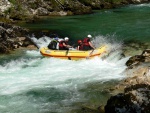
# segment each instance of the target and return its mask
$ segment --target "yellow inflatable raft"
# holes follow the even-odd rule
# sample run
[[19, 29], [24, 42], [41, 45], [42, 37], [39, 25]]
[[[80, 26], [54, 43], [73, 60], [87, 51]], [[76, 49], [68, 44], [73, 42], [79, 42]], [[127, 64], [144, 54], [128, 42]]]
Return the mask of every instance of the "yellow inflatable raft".
[[70, 50], [53, 50], [46, 48], [48, 47], [43, 47], [40, 49], [40, 53], [44, 56], [48, 57], [52, 57], [64, 59], [74, 60], [78, 60], [83, 59], [92, 58], [96, 56], [100, 56], [105, 53], [106, 53], [107, 46], [106, 48], [106, 46], [102, 46], [98, 48], [93, 50], [86, 51]]

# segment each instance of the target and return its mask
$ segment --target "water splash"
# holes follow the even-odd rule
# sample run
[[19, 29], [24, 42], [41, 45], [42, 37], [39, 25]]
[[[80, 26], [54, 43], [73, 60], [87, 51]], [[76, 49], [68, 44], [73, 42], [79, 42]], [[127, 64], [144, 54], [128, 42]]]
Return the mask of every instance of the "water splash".
[[44, 47], [48, 45], [52, 39], [53, 38], [47, 37], [49, 36], [44, 36], [38, 39], [33, 35], [29, 37], [35, 45], [39, 48]]
[[150, 7], [150, 4], [148, 3], [146, 3], [144, 4], [132, 5], [132, 7], [143, 7], [141, 8], [146, 7]]
[[[123, 72], [126, 67], [125, 64], [128, 58], [119, 59], [120, 52], [116, 51], [113, 51], [113, 54], [111, 54], [105, 59], [101, 59], [98, 57], [93, 58], [95, 59], [76, 61], [64, 60], [60, 59], [50, 58], [41, 57], [39, 51], [32, 50], [30, 51], [26, 51], [24, 55], [18, 59], [13, 60], [6, 62], [2, 65], [0, 65], [0, 99], [5, 101], [0, 101], [0, 106], [1, 112], [7, 112], [12, 111], [12, 113], [21, 112], [43, 113], [46, 112], [65, 112], [70, 109], [71, 111], [73, 103], [88, 101], [84, 98], [84, 94], [89, 92], [82, 92], [82, 89], [86, 89], [87, 85], [91, 83], [95, 83], [98, 82], [104, 84], [106, 81], [117, 80], [124, 78]], [[107, 37], [101, 36], [97, 36], [92, 42], [98, 46], [104, 44], [109, 45], [111, 51], [116, 49], [116, 48], [120, 48], [121, 44], [114, 41], [108, 40]], [[32, 36], [32, 38], [40, 48], [48, 44], [51, 38], [44, 36], [38, 39]], [[92, 90], [89, 91], [92, 92]]]

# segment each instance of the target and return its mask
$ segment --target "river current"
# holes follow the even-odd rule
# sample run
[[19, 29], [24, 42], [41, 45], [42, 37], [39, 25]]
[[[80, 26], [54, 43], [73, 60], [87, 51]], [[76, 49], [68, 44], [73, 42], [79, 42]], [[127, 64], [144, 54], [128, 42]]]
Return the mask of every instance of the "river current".
[[[94, 11], [95, 13], [89, 15], [77, 16], [61, 17], [45, 18], [41, 20], [37, 23], [31, 24], [27, 24], [21, 25], [30, 29], [39, 30], [49, 30], [53, 32], [57, 33], [62, 36], [69, 36], [73, 42], [81, 38], [88, 34], [92, 34], [95, 38], [94, 41], [96, 45], [100, 45], [104, 44], [108, 45], [109, 49], [114, 51], [106, 58], [102, 59], [96, 56], [94, 59], [86, 60], [74, 61], [51, 58], [46, 58], [41, 56], [39, 50], [22, 50], [14, 52], [10, 55], [4, 55], [0, 56], [0, 113], [72, 113], [77, 111], [84, 106], [88, 106], [96, 108], [102, 105], [106, 104], [106, 101], [111, 95], [107, 90], [108, 87], [116, 84], [117, 82], [125, 77], [124, 71], [126, 68], [125, 63], [129, 57], [121, 58], [121, 47], [123, 42], [127, 40], [133, 40], [137, 39], [143, 42], [149, 42], [150, 40], [149, 35], [150, 37], [150, 4], [143, 4], [139, 5], [131, 5], [129, 6], [111, 10], [99, 11]], [[31, 39], [40, 47], [46, 46], [50, 41], [50, 37], [46, 36], [43, 36], [37, 40], [35, 36], [31, 36]]]

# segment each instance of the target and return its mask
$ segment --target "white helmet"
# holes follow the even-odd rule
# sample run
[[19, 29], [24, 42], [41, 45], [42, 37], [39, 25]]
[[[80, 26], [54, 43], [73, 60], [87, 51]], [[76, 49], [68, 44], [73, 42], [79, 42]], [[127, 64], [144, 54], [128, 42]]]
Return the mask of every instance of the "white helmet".
[[86, 37], [91, 38], [92, 38], [92, 36], [90, 34]]
[[69, 40], [69, 38], [67, 37], [63, 38], [66, 40]]

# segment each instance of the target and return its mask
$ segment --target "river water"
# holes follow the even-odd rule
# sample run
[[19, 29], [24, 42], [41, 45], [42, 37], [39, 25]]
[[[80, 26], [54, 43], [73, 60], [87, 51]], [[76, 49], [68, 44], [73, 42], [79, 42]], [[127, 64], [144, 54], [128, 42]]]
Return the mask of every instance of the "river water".
[[[116, 84], [117, 82], [125, 77], [124, 71], [126, 67], [125, 63], [129, 58], [120, 58], [122, 43], [128, 40], [133, 40], [137, 39], [143, 42], [150, 42], [150, 4], [142, 4], [140, 5], [132, 5], [112, 10], [94, 11], [95, 13], [89, 15], [75, 16], [62, 17], [44, 18], [37, 22], [39, 23], [29, 24], [22, 24], [22, 26], [29, 28], [33, 30], [48, 30], [53, 33], [57, 33], [62, 37], [66, 36], [70, 37], [71, 41], [75, 41], [86, 36], [88, 34], [92, 34], [95, 38], [94, 40], [97, 45], [107, 44], [110, 50], [115, 50], [107, 58], [103, 59], [96, 57], [94, 59], [77, 61], [73, 61], [51, 58], [46, 58], [41, 56], [39, 50], [22, 50], [14, 52], [10, 55], [4, 55], [0, 56], [0, 113], [71, 113], [76, 112], [81, 108], [86, 106], [96, 108], [106, 103], [106, 100], [112, 95], [108, 92], [107, 88]], [[50, 38], [46, 36], [42, 36], [39, 40], [32, 36], [32, 38], [39, 47], [45, 46], [50, 42]]]
[[128, 40], [135, 40], [146, 41], [150, 41], [150, 14], [150, 4], [142, 4], [138, 5], [130, 5], [125, 7], [117, 8], [119, 9], [106, 10], [94, 11], [94, 13], [89, 15], [70, 16], [66, 17], [51, 17], [44, 18], [37, 22], [32, 24], [26, 24], [22, 26], [35, 30], [51, 31], [52, 33], [56, 33], [60, 35], [62, 37], [68, 36], [72, 40], [82, 39], [88, 35], [86, 34], [90, 34], [93, 36], [101, 35], [105, 36], [110, 35], [115, 35], [117, 39], [125, 41]]

